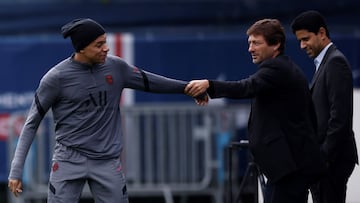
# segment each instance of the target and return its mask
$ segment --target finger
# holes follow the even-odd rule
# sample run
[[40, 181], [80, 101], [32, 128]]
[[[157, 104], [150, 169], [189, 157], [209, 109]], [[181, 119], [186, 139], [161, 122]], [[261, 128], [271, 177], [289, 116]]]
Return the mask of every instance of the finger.
[[197, 85], [195, 87], [195, 84], [193, 88], [192, 88], [190, 92], [192, 96], [193, 95], [195, 97], [199, 96], [202, 92], [201, 89], [201, 87]]
[[11, 187], [9, 188], [12, 193], [16, 196], [18, 196], [17, 192], [15, 187]]
[[202, 106], [207, 105], [208, 102], [206, 100], [196, 99], [195, 100], [196, 104]]
[[23, 189], [17, 188], [13, 191], [13, 193], [17, 198], [20, 194], [20, 193], [24, 192], [21, 190]]
[[186, 94], [189, 90], [190, 89], [191, 89], [190, 83], [188, 83], [185, 87], [184, 91]]
[[188, 93], [192, 95], [198, 95], [200, 90], [201, 90], [201, 87], [200, 87], [198, 82], [194, 81], [191, 81], [188, 86]]
[[203, 101], [198, 104], [201, 106], [206, 106], [207, 104], [207, 102]]
[[193, 88], [194, 84], [194, 81], [191, 81], [186, 85], [185, 90], [185, 91], [189, 91]]
[[197, 92], [195, 88], [190, 88], [192, 89], [188, 89], [187, 94], [188, 95], [193, 97], [197, 96]]
[[186, 91], [188, 95], [193, 95], [196, 88], [194, 83], [190, 83], [192, 84], [187, 85], [186, 90], [184, 91]]
[[14, 184], [11, 183], [13, 182], [9, 182], [8, 185], [9, 190], [13, 193], [15, 192], [15, 188], [16, 188]]

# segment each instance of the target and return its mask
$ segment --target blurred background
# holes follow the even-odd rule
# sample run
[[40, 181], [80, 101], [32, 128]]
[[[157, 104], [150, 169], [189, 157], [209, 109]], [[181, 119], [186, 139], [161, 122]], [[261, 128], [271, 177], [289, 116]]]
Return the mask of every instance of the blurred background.
[[[110, 54], [121, 56], [127, 61], [142, 69], [177, 79], [186, 80], [206, 78], [224, 80], [239, 80], [252, 74], [256, 69], [248, 53], [246, 30], [253, 22], [263, 18], [278, 18], [283, 24], [287, 32], [287, 43], [286, 52], [301, 66], [310, 82], [313, 72], [313, 63], [300, 48], [289, 27], [291, 20], [302, 11], [309, 9], [319, 10], [327, 18], [332, 40], [348, 58], [352, 66], [354, 81], [354, 127], [359, 149], [360, 121], [360, 23], [360, 0], [329, 1], [325, 0], [295, 0], [291, 1], [269, 0], [10, 0], [0, 0], [0, 58], [1, 62], [0, 91], [0, 203], [33, 202], [45, 202], [47, 183], [53, 143], [53, 128], [50, 111], [44, 120], [28, 156], [24, 178], [24, 193], [21, 198], [8, 197], [7, 183], [8, 169], [20, 131], [40, 79], [51, 67], [72, 54], [73, 50], [69, 39], [63, 39], [60, 33], [61, 26], [76, 18], [90, 17], [102, 24], [107, 31]], [[247, 138], [246, 129], [249, 107], [247, 100], [212, 99], [208, 107], [197, 107], [191, 98], [184, 95], [166, 95], [145, 93], [126, 90], [120, 103], [122, 107], [125, 145], [123, 156], [131, 202], [164, 202], [168, 203], [207, 202], [221, 203], [229, 201], [231, 185], [232, 198], [238, 198], [243, 202], [255, 202], [257, 190], [253, 173], [247, 174], [246, 170], [250, 159], [246, 149], [228, 149], [231, 143]], [[349, 182], [348, 203], [360, 203], [360, 195], [355, 191], [360, 185], [360, 173], [357, 166]], [[82, 202], [93, 202], [88, 188], [84, 188]]]

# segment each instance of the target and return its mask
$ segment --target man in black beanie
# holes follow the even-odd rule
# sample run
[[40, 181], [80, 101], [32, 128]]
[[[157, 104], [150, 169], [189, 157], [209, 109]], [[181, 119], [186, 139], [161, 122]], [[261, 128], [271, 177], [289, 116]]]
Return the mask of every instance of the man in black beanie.
[[[62, 33], [65, 38], [70, 36], [75, 50], [74, 54], [53, 67], [43, 76], [37, 89], [28, 116], [21, 133], [9, 174], [9, 189], [17, 197], [22, 191], [22, 175], [26, 156], [39, 126], [47, 111], [51, 108], [55, 125], [55, 138], [56, 142], [52, 160], [52, 168], [49, 181], [48, 194], [48, 203], [62, 202], [73, 203], [78, 203], [85, 183], [88, 183], [96, 203], [127, 203], [128, 199], [125, 179], [120, 159], [122, 144], [120, 113], [119, 103], [122, 90], [128, 88], [150, 92], [163, 93], [176, 93], [183, 94], [187, 82], [168, 78], [145, 71], [127, 63], [122, 59], [116, 56], [107, 55], [109, 49], [106, 43], [106, 36], [104, 28], [96, 22], [90, 19], [77, 19], [63, 26]], [[207, 96], [203, 96], [201, 102], [207, 101]]]

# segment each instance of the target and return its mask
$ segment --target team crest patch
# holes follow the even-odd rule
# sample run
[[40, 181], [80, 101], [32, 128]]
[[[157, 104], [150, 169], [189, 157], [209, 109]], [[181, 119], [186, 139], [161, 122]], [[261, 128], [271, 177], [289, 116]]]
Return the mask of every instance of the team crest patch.
[[55, 172], [58, 170], [59, 166], [57, 162], [54, 162], [52, 167], [52, 171]]
[[106, 75], [106, 80], [108, 84], [112, 85], [113, 83], [113, 79], [112, 75]]
[[133, 72], [138, 73], [139, 73], [139, 68], [138, 68], [134, 66], [133, 68]]

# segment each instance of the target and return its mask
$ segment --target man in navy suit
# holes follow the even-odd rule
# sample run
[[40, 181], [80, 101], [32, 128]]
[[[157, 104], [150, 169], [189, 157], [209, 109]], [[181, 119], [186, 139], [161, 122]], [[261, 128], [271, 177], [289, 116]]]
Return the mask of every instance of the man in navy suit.
[[[249, 147], [254, 159], [260, 170], [268, 179], [267, 186], [271, 189], [264, 201], [271, 203], [307, 203], [308, 188], [315, 183], [322, 172], [323, 167], [320, 154], [320, 147], [316, 140], [316, 120], [307, 80], [300, 68], [285, 54], [285, 30], [277, 19], [264, 19], [254, 23], [247, 31], [249, 48], [253, 63], [258, 65], [258, 71], [247, 78], [237, 81], [194, 80], [190, 82], [185, 89], [186, 94], [195, 96], [206, 92], [212, 98], [225, 97], [235, 99], [252, 98], [251, 111], [248, 124], [249, 138]], [[207, 103], [203, 101], [198, 101], [200, 105]]]
[[326, 162], [327, 168], [325, 177], [311, 189], [314, 201], [317, 203], [345, 203], [347, 183], [349, 178], [358, 162], [358, 158], [353, 129], [353, 81], [352, 72], [349, 63], [346, 58], [336, 47], [331, 41], [328, 29], [324, 18], [319, 12], [310, 10], [302, 13], [295, 18], [291, 24], [292, 31], [300, 43], [300, 48], [306, 51], [309, 57], [314, 60], [316, 71], [311, 82], [310, 87], [317, 117], [318, 133], [322, 155]]

